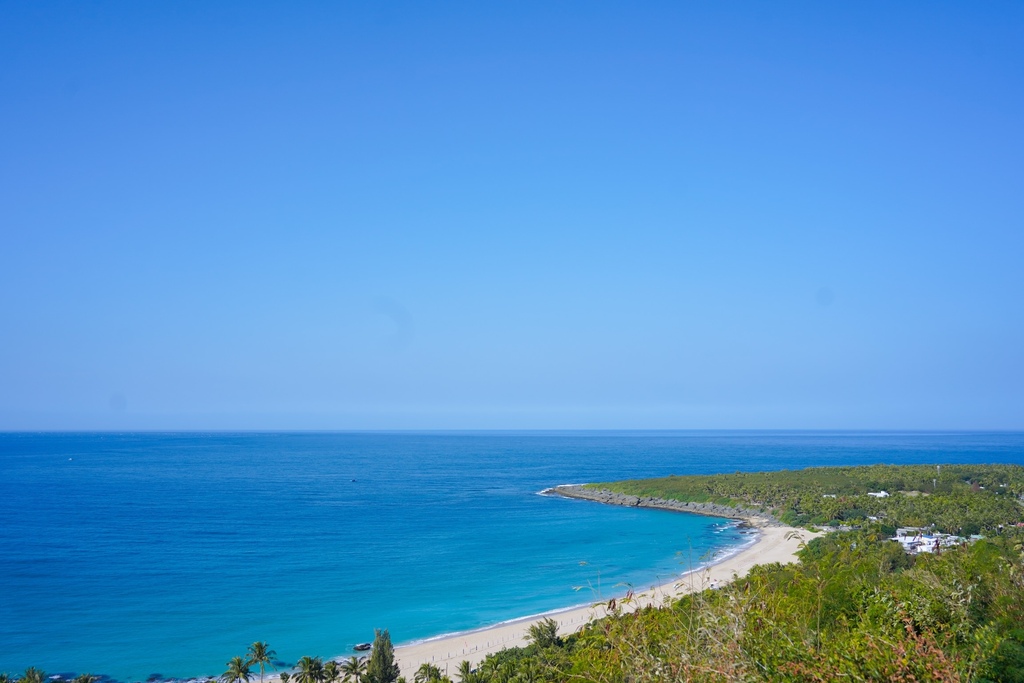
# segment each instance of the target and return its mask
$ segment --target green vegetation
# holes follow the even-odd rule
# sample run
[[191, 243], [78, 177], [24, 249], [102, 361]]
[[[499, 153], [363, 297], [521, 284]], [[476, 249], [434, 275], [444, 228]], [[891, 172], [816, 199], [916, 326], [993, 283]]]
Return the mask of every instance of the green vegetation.
[[394, 660], [394, 651], [388, 629], [381, 630], [377, 629], [375, 633], [371, 654], [364, 677], [365, 683], [395, 683], [399, 676], [399, 666]]
[[1024, 681], [1024, 537], [1015, 531], [937, 555], [909, 556], [875, 529], [817, 537], [802, 550], [800, 564], [759, 566], [743, 579], [721, 589], [695, 593], [665, 607], [626, 612], [619, 607], [610, 616], [556, 642], [509, 649], [488, 657], [473, 676], [474, 683], [505, 683], [513, 681], [594, 681], [621, 683], [693, 681], [959, 681]]
[[303, 656], [298, 661], [296, 667], [296, 672], [291, 679], [297, 683], [324, 683], [324, 669], [322, 657], [315, 657]]
[[227, 664], [227, 671], [221, 677], [222, 683], [248, 683], [251, 677], [250, 664], [241, 657], [235, 656]]
[[352, 656], [341, 664], [341, 671], [343, 676], [343, 680], [347, 682], [350, 681], [353, 683], [361, 683], [366, 672], [366, 663], [365, 658]]
[[269, 648], [266, 642], [257, 641], [251, 644], [248, 649], [247, 656], [247, 661], [249, 666], [256, 665], [260, 668], [260, 682], [263, 683], [263, 680], [266, 666], [273, 668], [272, 659], [276, 656], [276, 652]]
[[560, 639], [558, 635], [558, 623], [549, 617], [529, 626], [527, 639], [539, 648], [547, 648], [560, 644]]
[[414, 675], [414, 683], [440, 683], [445, 680], [441, 671], [438, 667], [430, 663], [423, 663]]
[[[935, 526], [938, 531], [967, 535], [994, 531], [999, 525], [1024, 521], [1024, 508], [1019, 503], [1024, 491], [1024, 467], [1013, 465], [940, 465], [901, 466], [876, 465], [860, 467], [809, 468], [804, 470], [695, 476], [681, 476], [590, 485], [620, 493], [691, 502], [712, 502], [723, 505], [759, 508], [790, 525], [834, 525], [876, 516], [888, 526]], [[868, 492], [888, 492], [888, 497], [868, 496]]]

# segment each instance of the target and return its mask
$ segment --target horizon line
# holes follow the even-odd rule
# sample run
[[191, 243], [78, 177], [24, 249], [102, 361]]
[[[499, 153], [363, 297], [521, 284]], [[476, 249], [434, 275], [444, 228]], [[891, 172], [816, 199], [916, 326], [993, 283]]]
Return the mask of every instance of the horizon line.
[[149, 428], [121, 429], [15, 429], [0, 428], [0, 434], [492, 434], [507, 433], [558, 434], [587, 433], [591, 434], [630, 433], [731, 433], [739, 432], [754, 433], [866, 433], [889, 434], [1024, 434], [1024, 428], [964, 428], [942, 429], [914, 428], [799, 428], [774, 427], [770, 428], [400, 428], [368, 429], [351, 428], [347, 429], [283, 428], [258, 429], [244, 428], [175, 428], [171, 429]]

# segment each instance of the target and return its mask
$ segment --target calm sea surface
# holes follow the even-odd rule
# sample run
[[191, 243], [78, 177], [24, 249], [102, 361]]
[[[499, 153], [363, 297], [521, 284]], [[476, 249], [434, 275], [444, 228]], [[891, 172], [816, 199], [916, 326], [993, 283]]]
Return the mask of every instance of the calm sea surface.
[[565, 433], [0, 434], [0, 672], [39, 666], [49, 673], [94, 671], [125, 680], [217, 674], [253, 640], [267, 640], [287, 664], [304, 655], [349, 655], [352, 644], [371, 639], [373, 627], [389, 627], [396, 642], [405, 642], [586, 602], [666, 580], [707, 553], [742, 543], [743, 535], [722, 520], [658, 511], [617, 508], [536, 495], [543, 488], [559, 484], [638, 477], [869, 463], [1024, 462], [1024, 433], [983, 433], [583, 432]]

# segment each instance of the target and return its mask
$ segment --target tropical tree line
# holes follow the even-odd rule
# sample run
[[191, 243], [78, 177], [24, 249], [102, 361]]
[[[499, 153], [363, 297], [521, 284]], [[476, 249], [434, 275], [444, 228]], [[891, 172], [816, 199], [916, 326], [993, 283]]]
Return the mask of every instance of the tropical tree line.
[[[282, 671], [279, 676], [281, 683], [399, 683], [399, 668], [394, 658], [394, 650], [388, 630], [379, 630], [375, 631], [370, 658], [353, 656], [341, 661], [325, 660], [321, 657], [304, 656], [299, 659], [292, 671]], [[249, 683], [255, 677], [251, 668], [258, 665], [261, 683], [267, 666], [273, 668], [273, 657], [277, 654], [264, 642], [257, 642], [250, 645], [246, 657], [233, 657], [227, 664], [227, 670], [220, 678], [221, 683]]]
[[[910, 526], [933, 526], [943, 532], [966, 535], [991, 532], [1004, 525], [1024, 522], [1024, 467], [1017, 465], [875, 465], [854, 467], [825, 467], [776, 471], [693, 476], [677, 476], [589, 485], [620, 493], [688, 502], [714, 502], [721, 505], [760, 509], [790, 525], [836, 525], [876, 517], [889, 527]], [[867, 495], [882, 491], [890, 495], [883, 497]]]
[[321, 657], [315, 657], [303, 656], [297, 663], [295, 669], [292, 673], [282, 672], [280, 676], [282, 683], [361, 683], [366, 680], [366, 662], [364, 658], [354, 656], [340, 662], [333, 660], [324, 661]]
[[[280, 683], [369, 683], [366, 658], [353, 656], [344, 661], [329, 660], [325, 661], [322, 657], [303, 656], [297, 661], [293, 670], [280, 672], [279, 677]], [[249, 648], [246, 656], [236, 656], [227, 662], [227, 670], [220, 677], [221, 683], [249, 683], [255, 676], [252, 667], [259, 667], [259, 681], [263, 683], [266, 667], [276, 668], [272, 662], [276, 654], [265, 642], [254, 642]]]
[[[35, 667], [28, 667], [21, 676], [12, 676], [7, 673], [0, 673], [0, 683], [48, 683], [49, 677], [45, 672]], [[95, 683], [99, 677], [89, 673], [83, 673], [71, 679], [73, 683]]]
[[[281, 683], [399, 683], [398, 667], [394, 660], [393, 648], [388, 630], [376, 630], [371, 658], [353, 656], [343, 661], [325, 660], [321, 657], [304, 656], [299, 659], [293, 670], [280, 672], [279, 677]], [[276, 653], [266, 642], [256, 641], [249, 646], [245, 655], [232, 657], [226, 664], [226, 671], [221, 676], [208, 678], [206, 683], [251, 683], [256, 679], [263, 683], [267, 668], [276, 670], [275, 661]], [[30, 667], [19, 677], [0, 672], [0, 683], [49, 683], [49, 676], [38, 668]], [[100, 677], [90, 674], [82, 674], [72, 679], [71, 683], [96, 683]]]

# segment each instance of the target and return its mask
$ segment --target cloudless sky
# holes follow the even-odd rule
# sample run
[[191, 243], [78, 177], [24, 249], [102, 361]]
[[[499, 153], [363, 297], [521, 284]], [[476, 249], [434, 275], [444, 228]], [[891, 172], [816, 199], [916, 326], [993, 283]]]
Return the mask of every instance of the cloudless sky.
[[0, 429], [810, 428], [1024, 429], [1024, 4], [1017, 2], [621, 2], [166, 3], [0, 2]]

